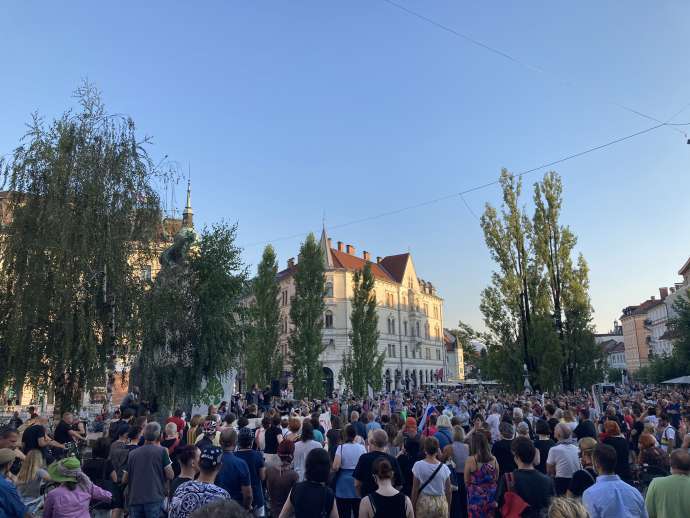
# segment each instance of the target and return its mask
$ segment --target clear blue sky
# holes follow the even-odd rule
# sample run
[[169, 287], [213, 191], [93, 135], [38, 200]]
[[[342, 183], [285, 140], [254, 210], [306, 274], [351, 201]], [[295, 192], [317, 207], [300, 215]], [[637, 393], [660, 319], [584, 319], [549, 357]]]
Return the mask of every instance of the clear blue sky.
[[[324, 211], [328, 226], [406, 206], [496, 179], [503, 165], [517, 172], [648, 127], [654, 124], [610, 104], [619, 102], [664, 120], [690, 102], [687, 29], [690, 24], [690, 5], [686, 2], [483, 2], [475, 5], [447, 0], [398, 0], [406, 6], [550, 72], [534, 72], [470, 44], [378, 0], [262, 2], [3, 2], [0, 6], [0, 64], [0, 154], [10, 151], [17, 143], [33, 110], [51, 119], [72, 103], [70, 94], [85, 76], [100, 88], [110, 111], [131, 114], [141, 131], [156, 139], [150, 154], [191, 164], [194, 206], [198, 222], [238, 221], [240, 243], [253, 243], [310, 230], [319, 231]], [[591, 268], [591, 291], [598, 329], [607, 330], [624, 306], [637, 303], [678, 279], [675, 272], [690, 255], [688, 185], [690, 148], [681, 134], [663, 129], [556, 167], [565, 182], [564, 220], [573, 228]], [[446, 324], [451, 327], [458, 319], [480, 326], [479, 296], [493, 269], [477, 221], [458, 198], [330, 232], [333, 237], [380, 256], [411, 250], [419, 274], [437, 285], [446, 302]], [[498, 203], [499, 190], [495, 186], [466, 196], [473, 211], [479, 215], [485, 202]], [[274, 242], [282, 264], [297, 252], [300, 238]], [[245, 248], [246, 262], [255, 268], [262, 246]], [[675, 120], [690, 121], [690, 108]], [[526, 176], [528, 187], [543, 173]], [[178, 204], [183, 204], [183, 187], [178, 186]]]

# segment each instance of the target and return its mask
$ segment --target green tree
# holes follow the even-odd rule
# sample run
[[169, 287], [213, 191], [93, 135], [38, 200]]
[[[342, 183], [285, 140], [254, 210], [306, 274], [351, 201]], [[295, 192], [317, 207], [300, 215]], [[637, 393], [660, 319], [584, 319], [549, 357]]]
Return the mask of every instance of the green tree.
[[279, 293], [280, 289], [277, 279], [278, 266], [275, 251], [269, 244], [264, 250], [261, 262], [258, 267], [257, 275], [252, 284], [253, 301], [249, 309], [250, 326], [248, 332], [246, 354], [247, 380], [248, 385], [257, 384], [261, 387], [265, 387], [274, 379], [278, 379], [282, 371], [282, 357], [278, 348], [280, 311], [279, 304]]
[[140, 386], [143, 397], [157, 400], [171, 409], [177, 405], [201, 402], [210, 394], [217, 391], [221, 379], [238, 366], [238, 358], [245, 338], [245, 311], [241, 302], [246, 294], [246, 270], [242, 262], [239, 249], [235, 244], [236, 226], [219, 224], [203, 230], [198, 240], [189, 232], [181, 238], [187, 241], [187, 246], [181, 247], [178, 259], [163, 266], [146, 298], [145, 321], [142, 343], [132, 378]]
[[11, 193], [12, 220], [3, 228], [0, 294], [0, 355], [3, 359], [0, 384], [13, 383], [19, 390], [26, 383], [41, 391], [55, 390], [56, 412], [78, 406], [84, 389], [106, 385], [111, 390], [116, 358], [125, 356], [129, 346], [139, 338], [139, 308], [145, 286], [141, 279], [141, 267], [150, 259], [160, 220], [159, 201], [151, 183], [157, 173], [146, 151], [148, 140], [137, 138], [134, 122], [128, 118], [108, 114], [97, 89], [85, 83], [75, 93], [80, 110], [68, 110], [58, 119], [47, 125], [35, 115], [24, 140], [4, 168], [5, 184]]
[[354, 286], [350, 318], [351, 322], [350, 346], [343, 354], [343, 363], [340, 374], [340, 378], [346, 389], [350, 391], [357, 397], [362, 397], [367, 394], [369, 385], [376, 391], [381, 390], [385, 352], [378, 352], [378, 319], [376, 305], [375, 282], [369, 263], [365, 263], [364, 269], [355, 271], [353, 281]]
[[324, 258], [314, 235], [311, 232], [301, 246], [295, 276], [295, 295], [291, 301], [290, 318], [293, 326], [289, 339], [290, 358], [292, 367], [294, 392], [297, 398], [316, 398], [323, 395], [324, 389], [322, 381], [323, 369], [320, 359], [320, 355], [323, 349], [322, 336], [325, 288], [324, 269]]

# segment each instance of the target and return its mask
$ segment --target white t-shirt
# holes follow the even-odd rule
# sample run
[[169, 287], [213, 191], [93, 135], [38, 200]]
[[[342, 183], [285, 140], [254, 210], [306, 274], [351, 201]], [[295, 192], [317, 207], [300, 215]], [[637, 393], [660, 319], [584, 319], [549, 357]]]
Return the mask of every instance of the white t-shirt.
[[300, 482], [304, 481], [305, 473], [305, 463], [307, 455], [311, 450], [322, 447], [321, 443], [314, 440], [310, 440], [306, 442], [300, 440], [295, 443], [293, 462], [293, 467], [296, 473], [298, 474]]
[[675, 444], [675, 440], [676, 430], [669, 424], [662, 433], [661, 438], [661, 446], [662, 450], [668, 453], [669, 448], [668, 444], [670, 443], [671, 445]]
[[580, 469], [580, 463], [578, 454], [579, 450], [575, 444], [569, 443], [560, 443], [550, 449], [547, 458], [547, 464], [556, 466], [556, 478], [572, 478], [573, 474]]
[[499, 426], [501, 419], [500, 414], [491, 414], [487, 417], [486, 422], [490, 428], [492, 438], [492, 442], [497, 442], [500, 438]]
[[362, 444], [356, 443], [344, 443], [346, 444], [339, 445], [336, 450], [335, 455], [341, 457], [341, 469], [350, 469], [354, 470], [356, 467], [360, 456], [366, 453], [366, 449]]
[[[450, 476], [450, 470], [444, 463], [441, 468], [431, 481], [423, 488], [422, 493], [427, 495], [438, 496], [444, 495], [446, 481]], [[430, 463], [425, 460], [419, 460], [413, 466], [412, 473], [419, 481], [420, 488], [426, 482], [439, 467], [438, 463], [434, 464]]]

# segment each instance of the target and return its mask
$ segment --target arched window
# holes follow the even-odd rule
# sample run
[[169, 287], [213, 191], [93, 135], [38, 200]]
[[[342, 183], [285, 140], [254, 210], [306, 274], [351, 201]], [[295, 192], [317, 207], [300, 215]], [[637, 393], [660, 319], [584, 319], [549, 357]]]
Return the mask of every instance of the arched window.
[[419, 322], [416, 322], [416, 335], [417, 337], [421, 336], [420, 333], [420, 326]]
[[404, 332], [404, 336], [407, 336], [408, 332], [407, 321], [405, 321], [403, 322]]
[[328, 309], [325, 313], [325, 328], [329, 328], [327, 329], [333, 328], [334, 323], [333, 318], [333, 313], [329, 310]]
[[333, 297], [333, 286], [332, 282], [327, 282], [325, 285], [325, 296], [328, 297]]

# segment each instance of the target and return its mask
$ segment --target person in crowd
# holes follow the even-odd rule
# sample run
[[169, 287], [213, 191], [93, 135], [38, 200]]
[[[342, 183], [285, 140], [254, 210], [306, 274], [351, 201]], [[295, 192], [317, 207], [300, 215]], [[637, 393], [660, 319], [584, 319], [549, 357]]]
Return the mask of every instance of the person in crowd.
[[184, 483], [195, 479], [195, 478], [199, 472], [199, 466], [200, 450], [193, 444], [186, 444], [179, 447], [177, 450], [178, 461], [180, 465], [180, 473], [170, 482], [170, 496], [174, 495], [177, 488]]
[[361, 439], [364, 444], [367, 439], [367, 432], [365, 424], [360, 421], [360, 414], [356, 411], [352, 411], [350, 415], [350, 424], [353, 425], [358, 435]]
[[411, 498], [416, 518], [431, 518], [448, 516], [452, 497], [450, 478], [450, 469], [443, 463], [438, 460], [437, 456], [440, 452], [438, 440], [434, 437], [426, 437], [422, 443], [425, 458], [415, 463], [412, 470], [414, 478]]
[[331, 415], [331, 428], [327, 431], [326, 436], [328, 451], [332, 463], [334, 459], [336, 450], [343, 440], [343, 435], [342, 422], [339, 416], [335, 415]]
[[111, 493], [95, 485], [81, 469], [81, 463], [77, 457], [71, 456], [51, 464], [48, 468], [48, 473], [51, 480], [61, 485], [49, 492], [45, 497], [43, 518], [90, 518], [89, 508], [92, 501], [100, 501], [107, 502], [111, 500]]
[[313, 431], [313, 436], [314, 440], [318, 442], [323, 446], [325, 446], [325, 432], [320, 424], [319, 419], [319, 413], [317, 412], [311, 414], [309, 421], [311, 423]]
[[497, 506], [496, 499], [497, 483], [499, 476], [499, 469], [497, 460], [491, 454], [487, 437], [485, 433], [473, 433], [470, 440], [470, 455], [465, 463], [464, 477], [468, 498], [468, 518], [492, 518]]
[[[396, 441], [398, 435], [399, 429], [395, 423], [389, 421], [382, 426], [383, 430], [387, 433], [388, 437], [387, 453], [393, 457], [397, 457], [401, 450], [401, 446]], [[384, 415], [383, 417], [388, 417]]]
[[499, 468], [499, 477], [506, 473], [511, 473], [517, 468], [511, 448], [512, 441], [514, 437], [514, 433], [513, 424], [504, 421], [499, 424], [499, 431], [501, 439], [497, 441], [493, 444], [491, 452], [498, 462]]
[[27, 507], [22, 501], [22, 499], [15, 485], [10, 479], [11, 475], [10, 470], [16, 459], [15, 450], [8, 448], [2, 448], [0, 451], [0, 512], [0, 516], [11, 518], [31, 518], [32, 515]]
[[327, 485], [331, 468], [328, 452], [322, 448], [315, 448], [308, 453], [305, 464], [305, 480], [296, 484], [292, 490], [281, 511], [279, 518], [311, 518], [318, 517], [339, 518], [334, 493]]
[[30, 451], [22, 462], [21, 467], [16, 478], [16, 486], [21, 496], [22, 500], [27, 506], [30, 512], [34, 512], [41, 502], [41, 488], [44, 483], [50, 480], [48, 473], [45, 468], [45, 463], [44, 458], [40, 450], [34, 450]]
[[172, 463], [175, 478], [180, 474], [180, 467], [177, 455], [177, 450], [182, 443], [178, 430], [176, 422], [170, 422], [165, 425], [163, 438], [160, 442], [161, 446], [167, 449]]
[[438, 427], [437, 423], [439, 415], [433, 412], [427, 419], [426, 426], [424, 426], [422, 433], [422, 437], [432, 437], [438, 431]]
[[638, 452], [637, 463], [641, 466], [651, 467], [663, 470], [667, 470], [669, 466], [669, 456], [661, 448], [653, 435], [646, 433], [642, 433], [639, 438], [638, 443]]
[[649, 518], [680, 517], [690, 515], [690, 453], [683, 449], [676, 449], [670, 456], [671, 475], [664, 477], [659, 477], [652, 480], [646, 494], [645, 505]]
[[264, 416], [261, 420], [260, 424], [261, 426], [255, 429], [254, 443], [256, 449], [263, 452], [265, 449], [265, 436], [266, 432], [271, 425], [271, 420], [269, 416]]
[[48, 419], [43, 416], [38, 416], [33, 424], [25, 429], [22, 435], [23, 453], [25, 454], [34, 449], [41, 450], [48, 464], [53, 460], [48, 451], [48, 447], [59, 450], [65, 450], [64, 444], [52, 439], [48, 436], [47, 429]]
[[143, 439], [144, 427], [136, 425], [133, 425], [129, 427], [127, 434], [127, 440], [126, 449], [130, 452], [135, 449], [139, 447], [140, 443]]
[[238, 448], [234, 455], [246, 463], [249, 471], [252, 494], [252, 510], [255, 516], [264, 516], [264, 499], [262, 483], [265, 479], [265, 468], [263, 456], [261, 453], [252, 448], [254, 439], [253, 431], [249, 428], [245, 427], [239, 430], [238, 437]]
[[370, 411], [370, 412], [367, 413], [367, 422], [366, 426], [367, 434], [373, 430], [378, 429], [382, 429], [381, 423], [377, 422], [375, 418], [374, 413]]
[[123, 507], [122, 500], [122, 494], [118, 483], [117, 473], [112, 463], [108, 458], [110, 448], [109, 439], [105, 437], [101, 437], [94, 442], [92, 449], [92, 454], [90, 459], [85, 460], [82, 466], [82, 470], [90, 479], [95, 484], [101, 488], [111, 493], [111, 501], [98, 504], [96, 508], [98, 514], [102, 515], [106, 518], [110, 518], [112, 508], [120, 509]]
[[302, 424], [301, 420], [295, 416], [291, 416], [288, 421], [288, 432], [285, 436], [285, 439], [291, 441], [295, 443], [300, 440], [300, 432]]
[[560, 422], [564, 424], [570, 428], [572, 433], [574, 430], [577, 427], [578, 423], [570, 409], [564, 409]]
[[574, 436], [578, 441], [585, 437], [597, 438], [596, 428], [594, 424], [590, 419], [589, 409], [585, 407], [581, 407], [578, 411], [579, 421], [573, 432]]
[[424, 456], [420, 455], [421, 445], [420, 441], [415, 437], [407, 437], [404, 442], [402, 451], [396, 458], [400, 469], [403, 482], [402, 491], [408, 497], [412, 495], [413, 476], [412, 469], [415, 463]]
[[445, 461], [452, 460], [455, 469], [451, 471], [451, 484], [453, 491], [451, 505], [450, 516], [454, 518], [458, 516], [466, 516], [467, 512], [467, 493], [464, 481], [464, 469], [465, 463], [469, 455], [469, 448], [465, 441], [464, 429], [459, 425], [453, 426], [453, 442], [444, 448], [441, 455], [441, 460]]
[[594, 448], [593, 455], [594, 468], [598, 474], [596, 483], [583, 492], [582, 500], [591, 518], [610, 518], [615, 517], [638, 518], [646, 518], [647, 514], [644, 501], [639, 491], [622, 480], [615, 472], [618, 461], [616, 449], [607, 444], [599, 444]]
[[368, 452], [360, 456], [354, 471], [353, 476], [355, 480], [355, 488], [360, 497], [364, 497], [376, 490], [377, 486], [373, 476], [373, 464], [376, 459], [383, 456], [389, 460], [394, 471], [394, 483], [395, 487], [402, 487], [403, 477], [397, 460], [386, 453], [386, 449], [388, 437], [385, 431], [381, 430], [372, 431], [368, 440]]
[[535, 430], [537, 437], [534, 443], [539, 453], [539, 463], [535, 467], [539, 472], [546, 474], [547, 471], [546, 464], [548, 457], [549, 450], [556, 444], [550, 436], [551, 431], [547, 422], [542, 419], [538, 419], [535, 424]]
[[277, 454], [278, 446], [283, 440], [280, 424], [281, 420], [279, 414], [275, 413], [272, 417], [268, 418], [270, 421], [264, 435], [264, 456], [266, 466], [280, 466], [281, 462]]
[[613, 420], [607, 420], [604, 425], [604, 430], [606, 434], [606, 438], [602, 442], [612, 447], [616, 450], [618, 459], [615, 472], [623, 480], [627, 482], [632, 481], [632, 476], [629, 458], [630, 454], [628, 442], [622, 433], [617, 421]]
[[386, 518], [390, 517], [413, 518], [415, 517], [414, 509], [410, 498], [403, 493], [397, 490], [393, 485], [393, 479], [394, 475], [392, 466], [387, 458], [379, 458], [374, 463], [372, 467], [378, 487], [376, 491], [363, 498], [359, 507], [359, 518]]
[[314, 439], [313, 431], [314, 432], [313, 426], [310, 421], [305, 420], [302, 424], [300, 440], [295, 443], [294, 457], [293, 464], [295, 470], [298, 474], [300, 482], [304, 480], [305, 472], [305, 464], [308, 453], [313, 449], [318, 448], [322, 448], [322, 444]]
[[202, 416], [198, 414], [195, 414], [190, 421], [188, 429], [186, 435], [186, 444], [195, 444], [199, 432], [200, 426], [202, 422]]
[[657, 430], [659, 443], [662, 450], [668, 455], [672, 452], [675, 446], [676, 433], [677, 433], [676, 429], [670, 424], [668, 414], [662, 413], [659, 417], [659, 422]]
[[167, 418], [165, 422], [167, 430], [167, 424], [174, 423], [176, 426], [177, 433], [181, 435], [185, 428], [186, 424], [183, 418], [183, 414], [184, 414], [182, 410], [178, 408], [174, 411], [173, 415]]
[[552, 499], [548, 509], [547, 516], [549, 518], [590, 518], [586, 508], [584, 506], [579, 500], [565, 497], [557, 497]]
[[190, 518], [250, 518], [246, 511], [238, 504], [234, 500], [216, 499], [200, 508], [190, 514]]
[[278, 517], [293, 488], [298, 481], [298, 475], [292, 468], [292, 464], [295, 446], [292, 441], [282, 441], [278, 446], [277, 453], [280, 463], [278, 466], [273, 465], [266, 468], [266, 484], [269, 497], [271, 516]]
[[491, 433], [491, 442], [494, 443], [501, 439], [499, 428], [502, 418], [501, 418], [503, 409], [501, 404], [496, 403], [491, 406], [491, 411], [489, 415], [486, 420], [488, 426]]
[[565, 494], [570, 484], [573, 475], [580, 467], [578, 448], [571, 439], [571, 428], [562, 423], [558, 423], [555, 428], [554, 433], [557, 440], [557, 444], [549, 450], [547, 460], [547, 473], [554, 478], [556, 494], [560, 496]]
[[156, 422], [146, 424], [143, 435], [144, 445], [130, 451], [123, 477], [123, 483], [127, 485], [128, 500], [127, 501], [130, 518], [158, 518], [165, 497], [166, 481], [174, 479], [174, 474], [168, 451], [159, 444], [161, 431], [160, 425]]
[[507, 473], [501, 477], [498, 487], [496, 499], [501, 509], [505, 502], [505, 494], [509, 491], [516, 492], [529, 507], [520, 514], [525, 518], [539, 518], [543, 510], [547, 508], [551, 499], [555, 494], [554, 480], [533, 468], [538, 452], [529, 438], [519, 437], [512, 441], [511, 446], [517, 469], [511, 473]]
[[[241, 504], [246, 509], [251, 510], [253, 501], [252, 481], [249, 467], [244, 459], [239, 457], [235, 452], [238, 439], [238, 432], [231, 428], [227, 428], [222, 431], [220, 437], [220, 441], [223, 452], [222, 459], [222, 465], [214, 483], [228, 492], [232, 499]], [[252, 456], [252, 462], [255, 462]]]
[[597, 476], [593, 466], [593, 451], [597, 443], [596, 439], [588, 436], [583, 438], [577, 443], [580, 451], [581, 468], [574, 473], [568, 488], [567, 496], [572, 497], [580, 498], [585, 490], [594, 484]]
[[191, 513], [216, 500], [231, 500], [230, 495], [223, 489], [217, 486], [214, 482], [220, 469], [223, 453], [222, 449], [214, 446], [210, 446], [201, 452], [199, 460], [199, 475], [197, 479], [186, 482], [180, 485], [172, 496], [169, 513], [169, 518], [188, 518]]
[[[197, 436], [195, 443], [200, 450], [203, 450], [211, 446], [220, 447], [218, 425], [214, 415], [207, 416], [203, 423], [203, 432]], [[212, 404], [209, 409], [213, 409], [215, 408]]]
[[24, 453], [20, 450], [19, 433], [16, 429], [9, 426], [0, 427], [0, 449], [9, 449], [13, 451], [15, 455], [15, 461], [12, 467], [17, 469], [12, 472], [17, 473], [21, 462], [25, 457]]
[[365, 447], [359, 443], [355, 441], [357, 435], [354, 427], [350, 424], [345, 427], [345, 436], [343, 444], [339, 445], [336, 450], [332, 467], [336, 480], [335, 489], [336, 502], [340, 518], [348, 518], [352, 517], [357, 518], [359, 511], [360, 500], [355, 488], [355, 480], [353, 476], [356, 467], [361, 456], [366, 453]]
[[436, 422], [437, 430], [433, 435], [439, 443], [440, 450], [442, 451], [444, 448], [452, 443], [452, 429], [450, 419], [447, 415], [442, 415], [438, 417]]

